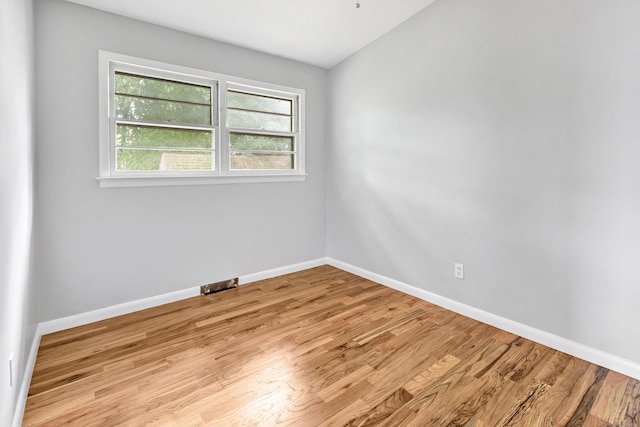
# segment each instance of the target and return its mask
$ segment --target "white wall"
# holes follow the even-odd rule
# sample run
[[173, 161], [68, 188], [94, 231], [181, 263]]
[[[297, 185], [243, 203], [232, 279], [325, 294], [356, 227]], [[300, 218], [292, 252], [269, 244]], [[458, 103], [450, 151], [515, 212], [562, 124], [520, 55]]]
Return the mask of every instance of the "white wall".
[[[33, 142], [33, 56], [34, 50], [32, 1], [18, 0], [0, 0], [0, 425], [5, 426], [11, 425], [37, 322], [37, 300], [34, 287], [35, 253], [32, 236], [34, 231]], [[14, 365], [13, 386], [10, 387], [8, 359], [14, 352]]]
[[[234, 277], [315, 259], [326, 256], [326, 212], [325, 113], [326, 70], [294, 62], [56, 0], [37, 0], [36, 5], [36, 40], [38, 111], [38, 164], [39, 210], [41, 214], [39, 274], [41, 289], [41, 320], [46, 321]], [[100, 189], [96, 180], [98, 173], [98, 49], [305, 89], [307, 105], [307, 180], [303, 182], [228, 185]]]
[[[488, 0], [442, 0], [430, 6], [330, 71], [328, 121], [328, 255], [338, 260], [633, 361], [640, 362], [640, 340], [636, 339], [640, 316], [640, 138], [640, 3], [633, 0], [548, 0], [532, 1]], [[465, 263], [466, 280], [453, 279], [453, 262]]]

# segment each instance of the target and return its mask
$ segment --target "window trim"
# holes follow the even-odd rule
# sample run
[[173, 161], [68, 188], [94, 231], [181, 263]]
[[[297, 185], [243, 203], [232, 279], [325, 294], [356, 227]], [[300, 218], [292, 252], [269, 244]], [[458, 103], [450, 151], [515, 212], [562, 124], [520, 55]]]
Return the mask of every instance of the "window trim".
[[[305, 94], [304, 90], [176, 65], [100, 50], [99, 51], [99, 175], [97, 179], [101, 187], [125, 187], [214, 184], [270, 182], [304, 181], [306, 177], [305, 168]], [[215, 170], [209, 171], [115, 171], [115, 144], [114, 81], [115, 71], [120, 71], [208, 86], [212, 87], [214, 97], [212, 117], [213, 121], [211, 128], [214, 140], [215, 162]], [[229, 166], [229, 135], [234, 129], [227, 127], [227, 92], [229, 88], [255, 94], [279, 97], [292, 100], [294, 104], [294, 128], [290, 135], [294, 137], [295, 151], [293, 169], [279, 170], [232, 170]]]

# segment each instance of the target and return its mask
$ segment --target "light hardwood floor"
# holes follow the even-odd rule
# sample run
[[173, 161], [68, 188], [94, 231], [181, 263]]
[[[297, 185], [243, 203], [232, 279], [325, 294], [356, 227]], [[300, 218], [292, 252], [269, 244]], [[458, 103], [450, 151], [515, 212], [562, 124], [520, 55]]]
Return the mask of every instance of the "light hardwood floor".
[[324, 266], [260, 282], [209, 296], [198, 297], [44, 336], [39, 351], [24, 418], [25, 426], [75, 425], [80, 426], [344, 426], [640, 426], [640, 382], [470, 319], [329, 266]]

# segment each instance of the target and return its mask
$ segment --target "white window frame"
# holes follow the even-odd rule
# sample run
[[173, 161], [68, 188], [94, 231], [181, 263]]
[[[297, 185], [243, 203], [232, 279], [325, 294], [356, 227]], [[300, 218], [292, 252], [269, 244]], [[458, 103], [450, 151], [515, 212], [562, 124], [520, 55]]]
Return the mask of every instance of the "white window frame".
[[[305, 132], [304, 128], [305, 90], [277, 85], [201, 70], [99, 50], [99, 161], [100, 173], [97, 179], [101, 187], [126, 187], [242, 183], [298, 181], [305, 181]], [[212, 171], [117, 171], [115, 165], [115, 140], [114, 79], [116, 70], [129, 73], [212, 87], [213, 106], [211, 131], [214, 139], [215, 163]], [[245, 132], [245, 129], [232, 129], [227, 126], [227, 92], [230, 89], [253, 94], [276, 97], [291, 100], [293, 104], [293, 128], [291, 132], [278, 133], [293, 137], [294, 143], [294, 168], [283, 170], [231, 170], [229, 163], [229, 136], [232, 130]], [[252, 131], [257, 134], [273, 134], [270, 132]]]

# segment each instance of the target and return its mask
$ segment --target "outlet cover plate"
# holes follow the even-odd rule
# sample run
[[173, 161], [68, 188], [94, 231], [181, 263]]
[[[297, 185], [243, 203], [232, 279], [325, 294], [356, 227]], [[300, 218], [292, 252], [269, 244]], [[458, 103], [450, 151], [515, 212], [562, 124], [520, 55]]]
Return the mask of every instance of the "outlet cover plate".
[[455, 263], [454, 266], [454, 272], [455, 278], [462, 279], [464, 279], [464, 265], [459, 263]]

